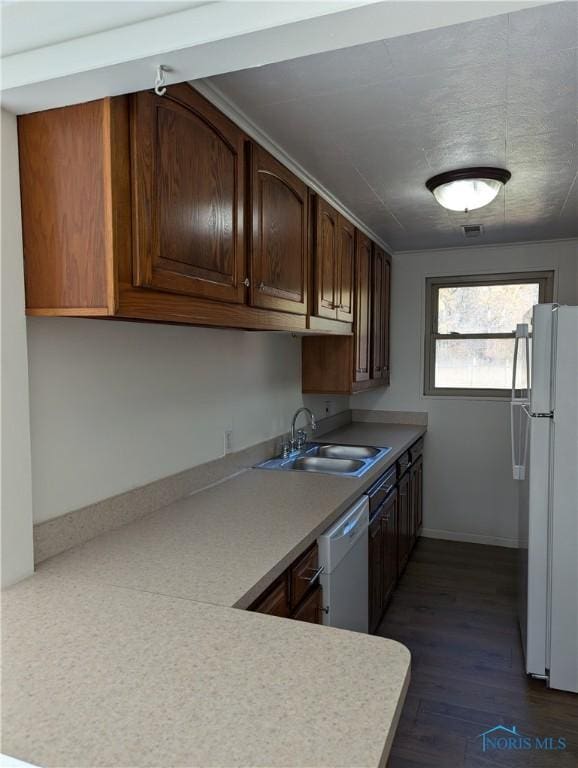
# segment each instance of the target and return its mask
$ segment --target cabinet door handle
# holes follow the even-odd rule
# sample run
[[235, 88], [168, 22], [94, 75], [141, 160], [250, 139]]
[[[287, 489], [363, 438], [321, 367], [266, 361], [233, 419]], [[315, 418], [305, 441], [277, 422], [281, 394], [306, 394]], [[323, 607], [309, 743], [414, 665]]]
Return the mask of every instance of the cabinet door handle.
[[323, 572], [325, 567], [321, 566], [314, 572], [312, 576], [308, 577], [309, 576], [300, 576], [299, 578], [306, 581], [310, 584], [313, 584], [317, 579]]
[[248, 277], [247, 276], [243, 282], [243, 283], [245, 287], [250, 287], [250, 281]]
[[258, 286], [258, 290], [260, 291], [264, 291], [265, 287], [265, 283], [262, 281], [261, 281]]

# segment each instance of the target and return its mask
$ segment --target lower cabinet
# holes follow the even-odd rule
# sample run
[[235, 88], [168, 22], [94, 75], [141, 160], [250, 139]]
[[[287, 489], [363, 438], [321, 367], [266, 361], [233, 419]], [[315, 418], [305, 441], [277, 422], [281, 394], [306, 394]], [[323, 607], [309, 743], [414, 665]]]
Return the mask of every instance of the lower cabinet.
[[383, 576], [384, 588], [383, 604], [385, 609], [389, 601], [397, 583], [397, 540], [398, 518], [398, 492], [394, 491], [388, 498], [385, 503], [382, 515], [382, 533], [384, 549], [384, 574]]
[[318, 549], [316, 543], [301, 556], [250, 606], [249, 610], [262, 613], [314, 623], [322, 623], [321, 615], [322, 601], [322, 589], [319, 582]]
[[412, 546], [418, 538], [423, 526], [423, 457], [420, 455], [413, 464], [410, 471], [410, 484], [411, 510], [413, 530]]
[[369, 587], [368, 591], [369, 601], [369, 631], [374, 632], [379, 624], [384, 609], [383, 594], [383, 577], [384, 571], [382, 525], [381, 516], [378, 512], [370, 524], [369, 533], [368, 567], [369, 579]]
[[264, 596], [261, 596], [256, 603], [251, 608], [251, 610], [276, 616], [285, 617], [290, 616], [287, 583], [287, 578], [281, 577]]
[[412, 529], [411, 522], [410, 483], [410, 477], [409, 472], [406, 472], [399, 481], [398, 489], [399, 499], [398, 528], [398, 546], [397, 569], [398, 577], [402, 574], [407, 564], [411, 548], [411, 533]]
[[[399, 458], [392, 477], [398, 477], [396, 487], [386, 498], [372, 516], [369, 531], [368, 558], [369, 631], [373, 633], [377, 630], [399, 579], [406, 567], [423, 524], [423, 439], [419, 439]], [[382, 483], [381, 479], [376, 485]]]
[[322, 588], [318, 583], [309, 593], [292, 615], [291, 618], [311, 623], [321, 623], [322, 593]]
[[369, 528], [369, 631], [374, 632], [378, 626], [397, 582], [397, 528], [398, 506], [398, 493], [395, 489], [386, 499], [374, 516]]

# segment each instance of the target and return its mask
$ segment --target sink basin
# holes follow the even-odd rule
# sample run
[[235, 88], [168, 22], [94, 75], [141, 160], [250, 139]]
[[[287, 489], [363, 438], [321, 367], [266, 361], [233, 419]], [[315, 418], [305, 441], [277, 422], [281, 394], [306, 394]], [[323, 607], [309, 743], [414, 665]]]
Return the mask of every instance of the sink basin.
[[340, 475], [347, 477], [361, 477], [367, 472], [390, 451], [391, 447], [351, 446], [336, 444], [310, 443], [301, 449], [284, 456], [279, 456], [265, 461], [257, 465], [256, 469], [268, 469], [286, 471], [297, 471]]
[[301, 457], [294, 460], [291, 465], [291, 469], [301, 471], [318, 472], [348, 474], [356, 472], [364, 466], [364, 462], [360, 460], [340, 458], [330, 458], [309, 456]]
[[334, 459], [367, 459], [375, 457], [380, 451], [374, 447], [364, 446], [336, 445], [323, 445], [319, 446], [316, 452], [316, 456]]

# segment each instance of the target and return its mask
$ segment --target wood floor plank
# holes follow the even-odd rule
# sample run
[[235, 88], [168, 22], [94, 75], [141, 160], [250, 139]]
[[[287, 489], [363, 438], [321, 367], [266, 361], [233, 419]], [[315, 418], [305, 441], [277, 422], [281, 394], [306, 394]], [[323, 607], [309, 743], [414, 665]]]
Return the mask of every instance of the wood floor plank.
[[[517, 550], [438, 540], [420, 539], [377, 633], [403, 642], [412, 652], [412, 676], [407, 702], [391, 752], [388, 768], [551, 768], [578, 768], [578, 696], [548, 689], [542, 681], [532, 680], [525, 675], [516, 614]], [[563, 736], [566, 740], [566, 750], [550, 751], [536, 749], [483, 751], [479, 734], [495, 725], [516, 726], [519, 732], [532, 737]]]

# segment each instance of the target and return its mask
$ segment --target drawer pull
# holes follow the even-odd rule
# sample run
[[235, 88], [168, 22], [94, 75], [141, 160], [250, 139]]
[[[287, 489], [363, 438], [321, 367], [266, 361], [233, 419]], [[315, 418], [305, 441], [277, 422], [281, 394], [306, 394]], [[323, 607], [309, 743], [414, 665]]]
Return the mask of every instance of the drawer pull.
[[317, 579], [323, 572], [325, 567], [321, 566], [314, 572], [312, 576], [299, 576], [299, 579], [306, 581], [310, 584], [313, 584]]

